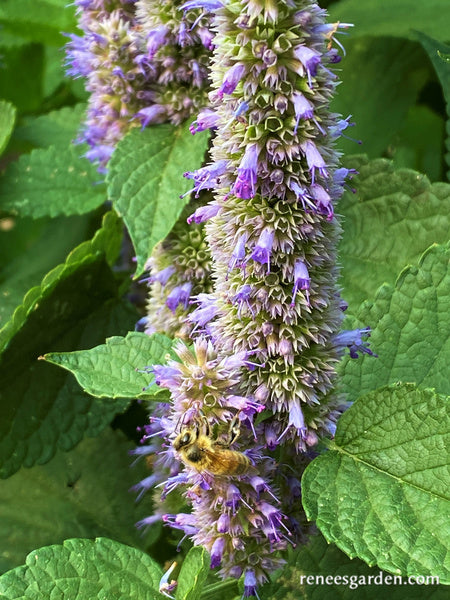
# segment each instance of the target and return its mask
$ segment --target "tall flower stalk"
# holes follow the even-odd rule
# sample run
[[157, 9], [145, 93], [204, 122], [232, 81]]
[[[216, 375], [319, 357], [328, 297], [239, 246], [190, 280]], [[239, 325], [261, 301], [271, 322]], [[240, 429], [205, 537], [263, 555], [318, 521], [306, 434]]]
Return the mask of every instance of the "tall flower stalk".
[[210, 551], [212, 568], [220, 566], [220, 576], [244, 577], [245, 595], [251, 596], [281, 562], [275, 552], [302, 539], [299, 479], [309, 451], [323, 435], [333, 435], [337, 418], [345, 406], [336, 390], [336, 363], [347, 345], [356, 356], [359, 348], [367, 352], [360, 332], [339, 333], [344, 305], [337, 287], [336, 248], [341, 229], [334, 212], [348, 172], [340, 167], [335, 141], [349, 123], [330, 111], [329, 104], [338, 83], [332, 66], [341, 59], [333, 46], [335, 32], [346, 26], [325, 24], [326, 12], [310, 1], [230, 0], [226, 2], [193, 0], [184, 4], [185, 9], [202, 8], [215, 11], [215, 49], [211, 67], [211, 108], [191, 126], [194, 134], [203, 118], [216, 129], [210, 165], [184, 175], [194, 180], [194, 192], [207, 188], [214, 191], [213, 200], [203, 210], [213, 267], [214, 291], [199, 298], [199, 307], [188, 319], [196, 324], [193, 350], [179, 343], [176, 350], [180, 360], [153, 369], [158, 384], [171, 390], [172, 402], [161, 422], [161, 433], [168, 442], [166, 457], [183, 461], [186, 468], [167, 480], [164, 494], [182, 484], [193, 513], [166, 515], [164, 519]]

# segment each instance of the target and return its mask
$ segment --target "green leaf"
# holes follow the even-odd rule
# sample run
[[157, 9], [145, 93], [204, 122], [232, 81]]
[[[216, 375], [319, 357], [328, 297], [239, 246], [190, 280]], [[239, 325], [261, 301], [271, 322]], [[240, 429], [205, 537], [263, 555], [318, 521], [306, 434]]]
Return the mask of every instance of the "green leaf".
[[369, 161], [363, 156], [348, 158], [345, 162], [347, 167], [355, 168], [359, 173], [352, 181], [358, 193], [345, 193], [339, 204], [339, 212], [344, 218], [344, 232], [339, 248], [340, 260], [343, 265], [341, 283], [344, 289], [343, 295], [353, 311], [363, 300], [372, 298], [378, 287], [385, 282], [394, 283], [400, 270], [409, 263], [417, 263], [423, 252], [434, 242], [445, 243], [449, 238], [448, 215], [450, 211], [450, 185], [443, 183], [430, 183], [426, 177], [414, 171], [405, 169], [395, 169], [393, 163], [384, 159]]
[[22, 216], [40, 217], [79, 214], [88, 212], [101, 205], [106, 199], [105, 185], [99, 183], [99, 175], [94, 165], [84, 158], [80, 158], [80, 149], [71, 144], [64, 148], [54, 146], [44, 149], [37, 149], [28, 154], [21, 156], [19, 160], [10, 164], [0, 182], [0, 208], [6, 211], [11, 211]]
[[145, 462], [141, 461], [131, 469], [129, 452], [133, 447], [121, 433], [107, 429], [100, 436], [83, 440], [75, 449], [69, 452], [58, 452], [48, 464], [17, 472], [0, 486], [0, 573], [24, 563], [27, 554], [35, 548], [54, 543], [62, 543], [66, 538], [104, 536], [142, 548], [149, 543], [149, 536], [143, 536], [133, 524], [152, 513], [149, 495], [135, 503], [129, 488], [149, 475]]
[[[356, 126], [345, 132], [351, 137], [362, 141], [364, 152], [374, 158], [380, 156], [390, 145], [395, 135], [401, 128], [411, 106], [414, 105], [419, 92], [429, 76], [429, 65], [420, 46], [407, 40], [383, 37], [368, 37], [345, 41], [347, 55], [339, 65], [342, 83], [332, 103], [332, 110], [346, 116], [350, 114]], [[342, 137], [339, 141], [339, 147], [345, 153], [355, 153], [356, 145], [354, 141]]]
[[369, 326], [373, 329], [370, 341], [372, 349], [378, 354], [378, 358], [365, 355], [357, 360], [345, 357], [341, 364], [343, 383], [349, 400], [354, 400], [362, 394], [372, 391], [382, 385], [399, 381], [413, 382], [422, 388], [433, 387], [439, 394], [450, 395], [450, 381], [448, 375], [448, 366], [450, 362], [450, 314], [448, 308], [448, 300], [450, 296], [450, 271], [449, 266], [450, 246], [434, 245], [424, 253], [418, 267], [407, 267], [400, 275], [395, 286], [383, 285], [378, 291], [373, 303], [365, 302], [358, 311], [355, 321], [348, 323], [351, 327]]
[[448, 20], [442, 17], [448, 14], [448, 0], [427, 0], [427, 2], [416, 2], [416, 0], [366, 0], [362, 2], [358, 0], [341, 0], [337, 3], [332, 4], [329, 11], [331, 20], [355, 24], [351, 31], [351, 36], [387, 36], [416, 38], [412, 29], [419, 29], [436, 38], [444, 40], [448, 38]]
[[49, 353], [43, 357], [46, 361], [62, 367], [73, 373], [84, 391], [96, 397], [153, 399], [155, 395], [161, 390], [154, 382], [154, 374], [142, 372], [143, 367], [164, 363], [173, 343], [172, 339], [160, 334], [155, 334], [151, 336], [138, 332], [129, 332], [125, 338], [119, 337], [108, 338], [104, 344], [88, 350], [63, 353]]
[[68, 600], [122, 600], [126, 598], [144, 600], [165, 600], [158, 591], [159, 579], [161, 575], [160, 567], [146, 554], [136, 549], [106, 538], [99, 538], [94, 541], [85, 539], [67, 539], [62, 546], [58, 545], [49, 546], [35, 550], [27, 556], [26, 564], [0, 576], [0, 600], [47, 600], [51, 599]]
[[[1, 50], [0, 87], [3, 99], [8, 101], [15, 105], [19, 112], [31, 112], [39, 110], [43, 97], [42, 80], [44, 64], [44, 51], [43, 47], [37, 44], [28, 44]], [[0, 3], [1, 8], [4, 3]], [[5, 32], [1, 31], [2, 36]]]
[[[86, 106], [83, 102], [73, 106], [65, 107], [37, 117], [32, 117], [24, 118], [20, 126], [15, 129], [14, 136], [17, 139], [29, 142], [36, 147], [47, 148], [53, 145], [62, 147], [67, 146], [75, 139], [80, 128], [80, 124], [86, 110]], [[78, 155], [82, 152], [79, 150]]]
[[14, 127], [16, 114], [16, 110], [14, 106], [8, 102], [0, 100], [0, 154], [2, 154], [7, 145]]
[[[264, 585], [259, 593], [262, 600], [321, 600], [326, 597], [335, 600], [378, 600], [386, 596], [390, 600], [447, 600], [449, 590], [443, 586], [434, 585], [430, 581], [425, 585], [385, 573], [376, 568], [371, 568], [359, 559], [350, 559], [334, 545], [329, 543], [319, 534], [309, 539], [307, 543], [288, 553], [286, 567], [280, 572], [276, 572], [271, 583]], [[394, 584], [394, 576], [398, 578]]]
[[66, 42], [61, 32], [74, 32], [76, 27], [75, 15], [73, 7], [63, 0], [2, 0], [0, 7], [0, 22], [10, 31], [32, 41], [61, 46]]
[[[447, 164], [450, 168], [450, 63], [443, 58], [450, 54], [450, 46], [441, 43], [421, 32], [416, 32], [417, 37], [427, 53], [435, 69], [441, 83], [444, 96], [446, 102], [447, 114], [447, 137], [446, 144], [447, 152], [446, 156]], [[450, 171], [448, 171], [447, 175], [450, 180]]]
[[180, 195], [192, 188], [192, 182], [183, 178], [183, 172], [197, 169], [201, 166], [208, 142], [208, 135], [192, 136], [187, 124], [177, 127], [167, 124], [151, 127], [142, 131], [134, 129], [119, 142], [118, 146], [110, 160], [107, 179], [109, 196], [118, 213], [122, 216], [130, 234], [137, 255], [137, 275], [141, 274], [154, 246], [169, 233], [190, 196], [181, 199]]
[[425, 174], [432, 181], [441, 181], [443, 177], [442, 160], [442, 148], [444, 143], [445, 121], [441, 116], [426, 106], [419, 105], [410, 108], [403, 125], [391, 142], [388, 155], [393, 161], [396, 168], [410, 168]]
[[192, 547], [183, 562], [177, 582], [176, 595], [176, 600], [199, 600], [202, 594], [206, 580], [210, 571], [210, 557], [207, 551], [200, 547]]
[[302, 479], [302, 499], [308, 519], [314, 520], [328, 541], [334, 542], [350, 557], [358, 556], [370, 565], [376, 564], [387, 571], [410, 576], [438, 576], [441, 583], [450, 583], [450, 522], [448, 518], [450, 507], [450, 478], [448, 449], [450, 445], [450, 415], [448, 399], [437, 395], [432, 390], [419, 390], [412, 384], [399, 384], [379, 389], [359, 399], [339, 420], [336, 436], [330, 451], [316, 459], [308, 466]]
[[68, 218], [61, 217], [53, 220], [43, 219], [38, 220], [26, 219], [18, 219], [8, 216], [0, 220], [1, 233], [0, 238], [0, 256], [2, 256], [2, 267], [0, 271], [0, 328], [4, 326], [11, 317], [16, 307], [20, 304], [26, 292], [31, 288], [39, 284], [45, 274], [65, 259], [68, 253], [78, 244], [87, 238], [91, 232], [89, 219], [85, 216], [75, 216]]
[[41, 355], [53, 349], [64, 350], [87, 347], [100, 343], [107, 335], [129, 331], [136, 319], [136, 313], [118, 300], [119, 287], [105, 259], [113, 256], [121, 240], [120, 221], [112, 215], [107, 215], [104, 226], [91, 241], [83, 244], [72, 252], [65, 263], [55, 268], [45, 277], [40, 285], [29, 290], [21, 305], [17, 307], [11, 319], [0, 331], [0, 347], [3, 352], [0, 362], [0, 477], [6, 477], [15, 472], [21, 465], [30, 466], [48, 461], [53, 455], [57, 448], [70, 449], [85, 435], [96, 435], [110, 422], [116, 413], [127, 408], [124, 401], [96, 402], [82, 392], [72, 378], [37, 359]]

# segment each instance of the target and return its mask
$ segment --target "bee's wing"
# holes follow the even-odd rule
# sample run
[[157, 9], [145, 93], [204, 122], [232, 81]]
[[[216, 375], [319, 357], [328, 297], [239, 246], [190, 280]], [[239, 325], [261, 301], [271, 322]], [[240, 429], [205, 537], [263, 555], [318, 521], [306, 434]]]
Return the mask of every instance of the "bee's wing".
[[230, 451], [220, 448], [216, 448], [212, 449], [204, 449], [204, 453], [211, 463], [215, 465], [216, 468], [221, 468], [225, 472], [230, 470], [230, 466], [234, 464], [236, 461], [234, 458], [234, 454]]

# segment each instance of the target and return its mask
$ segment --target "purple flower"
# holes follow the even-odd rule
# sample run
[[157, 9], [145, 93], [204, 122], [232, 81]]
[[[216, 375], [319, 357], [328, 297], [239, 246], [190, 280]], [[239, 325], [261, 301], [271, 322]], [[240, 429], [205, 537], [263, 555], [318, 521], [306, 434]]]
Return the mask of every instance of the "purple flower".
[[204, 327], [209, 323], [216, 317], [219, 312], [215, 297], [211, 295], [207, 294], [200, 294], [197, 296], [200, 306], [197, 308], [189, 315], [188, 320], [193, 323], [197, 323], [197, 326]]
[[218, 567], [221, 563], [223, 554], [225, 547], [225, 537], [218, 537], [214, 542], [211, 549], [211, 563], [209, 567], [214, 568]]
[[322, 177], [327, 178], [328, 174], [325, 163], [315, 144], [311, 140], [307, 140], [300, 145], [300, 146], [305, 154], [308, 166], [311, 173], [312, 183], [314, 183], [315, 175], [316, 168]]
[[186, 309], [188, 305], [189, 300], [192, 288], [192, 283], [187, 282], [183, 284], [178, 286], [177, 286], [171, 291], [166, 300], [166, 304], [169, 309], [174, 313], [180, 304]]
[[254, 570], [246, 569], [244, 577], [244, 596], [246, 597], [257, 596], [257, 581]]
[[311, 279], [306, 265], [302, 260], [298, 259], [294, 266], [294, 286], [292, 292], [292, 297], [291, 306], [295, 306], [295, 301], [296, 295], [299, 290], [303, 291], [308, 304], [309, 304], [309, 292]]
[[368, 327], [364, 329], [346, 330], [341, 332], [333, 338], [337, 347], [345, 348], [345, 347], [349, 348], [351, 358], [355, 359], [359, 357], [358, 352], [365, 353], [372, 356], [377, 357], [369, 347], [369, 343], [363, 339], [363, 336], [370, 337], [371, 329]]
[[316, 203], [317, 211], [325, 216], [329, 222], [333, 219], [334, 213], [331, 197], [325, 189], [321, 185], [317, 184], [311, 184], [310, 191], [312, 196]]
[[217, 94], [221, 99], [224, 94], [232, 94], [236, 88], [239, 82], [242, 78], [246, 70], [246, 66], [241, 63], [237, 63], [228, 70], [218, 91]]
[[300, 119], [312, 119], [314, 115], [314, 108], [311, 102], [309, 102], [301, 92], [294, 92], [292, 98], [294, 106], [294, 110], [296, 119], [296, 124], [294, 129], [294, 133], [296, 135]]
[[262, 264], [267, 264], [267, 272], [270, 273], [270, 260], [272, 248], [273, 245], [275, 232], [272, 228], [266, 227], [261, 233], [257, 243], [253, 250], [250, 258]]
[[148, 33], [147, 40], [147, 50], [149, 59], [152, 60], [158, 50], [167, 40], [170, 32], [168, 28], [164, 25], [160, 25]]
[[[309, 87], [311, 88], [312, 86], [311, 78], [317, 74], [317, 68], [321, 61], [321, 57], [320, 53], [308, 47], [303, 45], [298, 45], [294, 50], [294, 54], [295, 58], [301, 62], [307, 74]], [[304, 73], [300, 73], [301, 75]]]
[[153, 373], [155, 377], [155, 381], [158, 386], [169, 388], [174, 387], [179, 383], [180, 379], [180, 371], [173, 367], [165, 365], [154, 365], [150, 368]]
[[255, 194], [255, 188], [257, 177], [257, 171], [259, 148], [257, 144], [251, 144], [246, 147], [244, 155], [238, 169], [238, 176], [231, 190], [236, 196], [242, 199], [251, 199]]
[[249, 235], [245, 232], [239, 237], [235, 246], [232, 253], [230, 262], [228, 268], [228, 272], [229, 272], [236, 267], [239, 267], [243, 265], [245, 258], [245, 253], [246, 243]]
[[302, 437], [303, 439], [307, 432], [307, 430], [305, 426], [305, 422], [303, 412], [300, 406], [300, 401], [296, 398], [290, 402], [289, 409], [288, 423], [286, 427], [283, 431], [278, 438], [278, 442], [284, 437], [291, 427], [295, 429], [298, 436]]
[[250, 296], [252, 289], [250, 285], [246, 284], [240, 287], [238, 291], [232, 299], [233, 303], [239, 303], [238, 316], [240, 317], [241, 310], [244, 303], [248, 308], [251, 314], [254, 315], [253, 310], [249, 301]]
[[182, 195], [182, 197], [193, 192], [196, 192], [195, 196], [198, 197], [200, 191], [204, 189], [213, 189], [219, 185], [221, 176], [226, 172], [228, 161], [224, 160], [220, 160], [216, 162], [192, 172], [185, 172], [184, 177], [194, 180], [195, 185], [193, 189]]
[[214, 111], [208, 108], [206, 108], [199, 112], [196, 120], [190, 125], [190, 132], [194, 135], [195, 133], [203, 131], [207, 129], [212, 129], [216, 128], [218, 123], [219, 117], [216, 111]]
[[204, 9], [206, 11], [212, 12], [222, 7], [224, 3], [220, 0], [189, 0], [189, 1], [180, 6], [178, 9], [187, 11], [188, 10], [200, 8]]
[[192, 224], [194, 222], [198, 224], [202, 223], [216, 216], [220, 210], [220, 206], [214, 203], [210, 203], [206, 205], [199, 207], [193, 214], [188, 217], [187, 222], [188, 224]]
[[167, 284], [168, 280], [176, 273], [176, 269], [173, 265], [169, 265], [169, 266], [155, 273], [153, 273], [147, 278], [141, 281], [150, 283], [158, 282], [163, 288]]
[[135, 117], [139, 118], [141, 122], [142, 128], [144, 128], [151, 123], [152, 124], [157, 124], [161, 123], [165, 121], [167, 117], [167, 111], [165, 107], [159, 104], [155, 104], [144, 108], [138, 111], [135, 115]]
[[222, 513], [217, 521], [217, 529], [218, 533], [228, 533], [230, 529], [230, 518], [228, 514], [226, 513]]

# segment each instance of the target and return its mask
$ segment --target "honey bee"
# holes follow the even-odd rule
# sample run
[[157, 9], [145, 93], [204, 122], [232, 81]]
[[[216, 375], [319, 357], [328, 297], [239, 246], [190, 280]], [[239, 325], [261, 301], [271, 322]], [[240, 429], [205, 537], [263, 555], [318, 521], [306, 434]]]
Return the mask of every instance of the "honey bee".
[[224, 476], [242, 475], [248, 471], [251, 465], [249, 458], [241, 452], [229, 449], [239, 436], [239, 421], [237, 417], [232, 420], [225, 440], [212, 439], [211, 430], [207, 419], [203, 416], [194, 420], [191, 426], [183, 428], [179, 434], [173, 442], [173, 447], [184, 463], [200, 472], [207, 471], [213, 475]]

